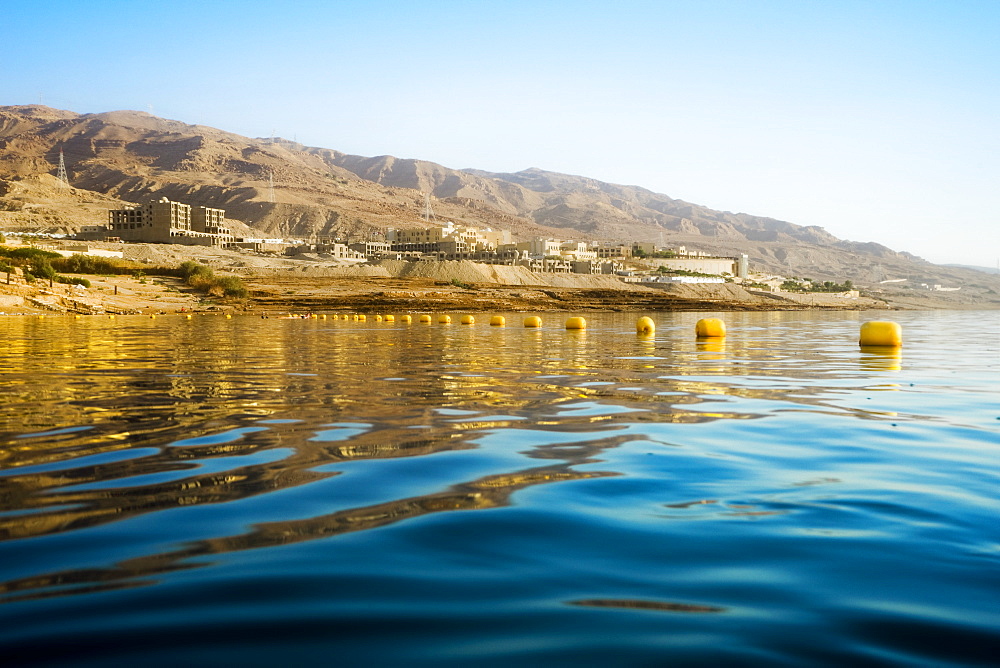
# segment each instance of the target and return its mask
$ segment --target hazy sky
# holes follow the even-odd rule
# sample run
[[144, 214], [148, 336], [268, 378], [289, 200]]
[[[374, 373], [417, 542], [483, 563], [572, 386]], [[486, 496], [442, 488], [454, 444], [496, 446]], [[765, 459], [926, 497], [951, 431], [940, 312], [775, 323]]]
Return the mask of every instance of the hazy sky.
[[1000, 0], [935, 2], [875, 0], [584, 2], [534, 0], [450, 1], [194, 1], [5, 0], [0, 55], [0, 105], [39, 103], [83, 113], [132, 108], [254, 137], [277, 135], [308, 144], [369, 156], [386, 154], [501, 172], [535, 167], [639, 186], [712, 208], [770, 216], [803, 225], [819, 225], [841, 238], [877, 242], [936, 261], [996, 266], [1000, 255]]

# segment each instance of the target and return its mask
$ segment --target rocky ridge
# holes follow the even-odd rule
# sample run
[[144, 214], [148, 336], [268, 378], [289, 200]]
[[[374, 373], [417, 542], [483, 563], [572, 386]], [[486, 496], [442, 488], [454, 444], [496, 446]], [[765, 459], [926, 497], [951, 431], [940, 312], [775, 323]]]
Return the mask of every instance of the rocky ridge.
[[[998, 298], [1000, 281], [980, 272], [956, 267], [941, 267], [877, 244], [840, 240], [819, 227], [805, 227], [765, 217], [717, 211], [640, 188], [534, 169], [508, 174], [452, 169], [431, 162], [387, 156], [362, 157], [274, 138], [252, 139], [210, 127], [184, 124], [133, 111], [82, 114], [31, 105], [0, 108], [0, 229], [70, 231], [86, 224], [106, 222], [106, 209], [163, 196], [188, 203], [225, 208], [238, 233], [305, 239], [325, 234], [358, 239], [374, 237], [391, 227], [420, 227], [425, 193], [430, 194], [437, 219], [510, 230], [519, 238], [537, 235], [582, 239], [650, 240], [728, 255], [747, 253], [754, 269], [781, 275], [875, 285], [887, 279], [906, 279], [908, 284], [961, 285], [972, 300]], [[63, 188], [53, 179], [62, 149], [73, 188]]]

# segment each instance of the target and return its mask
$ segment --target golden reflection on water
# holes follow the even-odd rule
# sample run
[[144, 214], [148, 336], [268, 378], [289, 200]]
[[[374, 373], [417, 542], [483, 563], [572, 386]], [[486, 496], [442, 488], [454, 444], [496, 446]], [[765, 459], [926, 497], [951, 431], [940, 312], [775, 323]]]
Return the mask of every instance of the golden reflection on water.
[[863, 369], [871, 371], [900, 371], [902, 368], [902, 349], [897, 347], [867, 346], [860, 347], [861, 353], [860, 364]]
[[[446, 489], [302, 519], [258, 524], [246, 533], [196, 542], [176, 551], [129, 560], [104, 569], [58, 573], [0, 583], [0, 591], [15, 597], [45, 596], [58, 584], [78, 593], [104, 587], [134, 586], [139, 578], [188, 567], [192, 557], [308, 540], [381, 526], [435, 512], [489, 508], [509, 504], [511, 493], [531, 486], [612, 475], [613, 471], [580, 471], [573, 467], [597, 461], [601, 452], [639, 437], [606, 435], [634, 424], [759, 419], [764, 414], [740, 408], [742, 401], [776, 401], [810, 410], [842, 411], [823, 384], [785, 383], [786, 378], [815, 379], [830, 375], [829, 359], [847, 369], [843, 354], [801, 349], [791, 362], [760, 337], [714, 341], [694, 341], [683, 318], [647, 337], [636, 336], [631, 318], [592, 318], [589, 330], [494, 328], [480, 325], [424, 328], [350, 321], [156, 318], [107, 320], [9, 319], [0, 322], [8, 344], [0, 359], [0, 540], [22, 539], [82, 529], [174, 507], [224, 503], [335, 478], [341, 471], [326, 468], [339, 462], [417, 457], [477, 448], [482, 435], [533, 429], [545, 434], [579, 434], [573, 445], [550, 443], [525, 449], [525, 456], [554, 463], [450, 484]], [[861, 366], [874, 372], [898, 370], [900, 357], [862, 351]], [[745, 383], [750, 370], [755, 378], [774, 382]]]

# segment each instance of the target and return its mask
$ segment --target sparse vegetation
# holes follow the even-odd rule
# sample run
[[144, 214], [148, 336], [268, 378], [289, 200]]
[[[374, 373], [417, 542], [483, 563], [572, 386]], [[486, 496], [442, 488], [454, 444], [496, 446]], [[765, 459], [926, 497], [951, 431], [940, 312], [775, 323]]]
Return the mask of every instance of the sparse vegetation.
[[780, 287], [781, 290], [789, 292], [813, 292], [832, 293], [849, 291], [854, 289], [852, 281], [847, 280], [842, 283], [837, 283], [830, 281], [820, 282], [814, 282], [810, 279], [804, 279], [800, 281], [797, 279], [786, 279]]
[[115, 275], [132, 275], [136, 276], [149, 274], [175, 276], [179, 275], [177, 269], [172, 267], [151, 267], [133, 262], [119, 259], [78, 254], [66, 258], [59, 255], [50, 262], [57, 271], [68, 273], [102, 275], [106, 276]]
[[33, 257], [29, 265], [29, 271], [37, 278], [48, 280], [55, 280], [58, 275], [56, 271], [46, 257]]
[[30, 283], [40, 279], [66, 284], [74, 284], [90, 287], [90, 281], [81, 277], [67, 277], [60, 274], [90, 274], [104, 276], [130, 276], [146, 284], [148, 275], [170, 276], [182, 278], [188, 285], [211, 296], [244, 299], [250, 294], [240, 278], [234, 276], [216, 277], [211, 268], [198, 262], [188, 261], [177, 267], [150, 266], [119, 259], [77, 254], [68, 257], [35, 248], [8, 248], [0, 246], [0, 256], [8, 261], [0, 261], [0, 272], [13, 271], [14, 265], [23, 267], [25, 281]]
[[180, 265], [179, 270], [186, 283], [196, 289], [216, 297], [229, 297], [244, 299], [249, 296], [249, 292], [241, 279], [235, 276], [217, 277], [210, 267], [193, 261], [187, 261]]
[[0, 257], [6, 257], [10, 261], [0, 261], [0, 273], [13, 273], [16, 267], [21, 267], [25, 283], [33, 283], [37, 280], [47, 280], [51, 283], [72, 284], [77, 284], [89, 287], [90, 283], [87, 279], [66, 277], [59, 274], [52, 263], [63, 258], [59, 254], [41, 250], [36, 248], [12, 248], [0, 247]]
[[60, 254], [32, 247], [24, 247], [12, 248], [4, 246], [0, 246], [0, 257], [7, 257], [14, 265], [23, 266], [30, 264], [34, 260], [43, 258], [47, 259], [62, 258]]
[[468, 283], [462, 281], [456, 278], [453, 278], [450, 283], [454, 286], [462, 289], [473, 290], [474, 286]]
[[80, 285], [88, 288], [92, 286], [88, 279], [81, 277], [69, 277], [60, 275], [55, 277], [55, 282], [72, 285]]
[[660, 266], [657, 271], [662, 274], [668, 275], [689, 276], [720, 278], [718, 275], [698, 272], [690, 270], [680, 269], [676, 269]]

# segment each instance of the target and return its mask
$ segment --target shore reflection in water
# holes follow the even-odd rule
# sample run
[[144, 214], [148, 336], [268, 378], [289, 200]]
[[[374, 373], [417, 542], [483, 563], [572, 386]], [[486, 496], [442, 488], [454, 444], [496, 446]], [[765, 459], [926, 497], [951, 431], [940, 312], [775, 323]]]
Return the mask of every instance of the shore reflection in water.
[[625, 664], [678, 661], [808, 662], [872, 661], [890, 654], [921, 662], [980, 660], [1000, 638], [995, 602], [1000, 580], [983, 575], [985, 563], [999, 564], [997, 527], [999, 322], [992, 316], [992, 350], [962, 357], [941, 314], [910, 314], [903, 320], [907, 346], [901, 350], [857, 349], [858, 314], [729, 314], [727, 339], [695, 340], [695, 314], [658, 314], [655, 336], [636, 335], [633, 315], [589, 314], [587, 330], [452, 325], [239, 318], [4, 319], [0, 323], [8, 345], [0, 360], [0, 649], [42, 661], [103, 664], [139, 657], [157, 666], [221, 651], [251, 665], [314, 659], [335, 648], [340, 659], [440, 663], [607, 660]]

